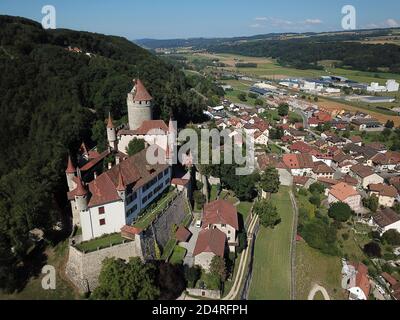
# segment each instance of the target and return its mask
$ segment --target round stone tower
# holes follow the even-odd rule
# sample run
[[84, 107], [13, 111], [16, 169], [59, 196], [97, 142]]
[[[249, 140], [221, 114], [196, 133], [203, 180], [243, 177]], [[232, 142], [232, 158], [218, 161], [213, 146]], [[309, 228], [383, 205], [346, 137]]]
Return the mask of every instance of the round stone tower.
[[116, 150], [117, 148], [116, 144], [117, 140], [116, 132], [115, 128], [113, 124], [113, 121], [111, 117], [111, 114], [109, 114], [108, 122], [107, 127], [107, 137], [109, 145], [113, 150]]
[[134, 130], [138, 129], [144, 121], [152, 120], [152, 105], [153, 99], [144, 86], [142, 82], [138, 79], [139, 80], [134, 80], [134, 86], [132, 91], [128, 94], [127, 101], [129, 124], [129, 129]]
[[88, 192], [86, 188], [84, 186], [80, 177], [78, 175], [77, 182], [77, 186], [75, 194], [75, 198], [76, 206], [79, 211], [86, 211], [88, 208]]

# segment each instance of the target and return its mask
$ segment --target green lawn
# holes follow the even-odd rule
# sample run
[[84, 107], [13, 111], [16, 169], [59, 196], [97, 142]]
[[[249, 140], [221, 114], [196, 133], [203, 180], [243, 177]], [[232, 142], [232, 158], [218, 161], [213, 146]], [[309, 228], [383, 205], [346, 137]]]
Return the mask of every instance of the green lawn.
[[122, 237], [120, 233], [116, 233], [114, 234], [106, 235], [102, 237], [98, 238], [85, 242], [79, 243], [81, 244], [76, 245], [76, 248], [83, 252], [91, 252], [114, 245], [122, 244], [125, 239], [123, 238]]
[[341, 261], [339, 257], [328, 256], [321, 253], [317, 250], [310, 247], [304, 242], [297, 243], [296, 254], [296, 300], [306, 300], [314, 284], [322, 285], [328, 292], [331, 298], [335, 300], [341, 300], [345, 298], [343, 291], [341, 288]]
[[240, 202], [240, 203], [237, 207], [237, 211], [242, 215], [243, 219], [243, 220], [245, 223], [250, 213], [253, 204], [252, 202], [248, 202], [242, 201], [244, 202]]
[[41, 282], [44, 275], [40, 274], [35, 278], [31, 278], [23, 290], [19, 292], [11, 294], [5, 294], [0, 292], [0, 300], [72, 300], [81, 298], [79, 295], [74, 289], [72, 285], [66, 279], [64, 272], [64, 268], [68, 253], [68, 241], [64, 241], [54, 248], [49, 247], [45, 252], [47, 259], [46, 264], [54, 266], [56, 270], [56, 290], [44, 290], [42, 287]]
[[292, 238], [293, 214], [289, 193], [289, 188], [285, 187], [281, 187], [280, 192], [274, 195], [272, 199], [276, 205], [280, 214], [282, 221], [274, 230], [266, 229], [261, 226], [257, 238], [255, 246], [254, 263], [253, 277], [250, 289], [249, 300], [290, 300], [291, 263], [290, 250], [290, 246]]
[[170, 263], [173, 264], [182, 264], [187, 251], [186, 250], [185, 248], [179, 246], [175, 246], [174, 250], [169, 260]]
[[210, 195], [210, 201], [213, 201], [217, 199], [218, 188], [217, 185], [213, 185], [211, 186]]
[[148, 209], [146, 211], [139, 219], [134, 225], [134, 227], [142, 229], [145, 229], [151, 225], [151, 224], [156, 218], [168, 205], [168, 204], [176, 194], [176, 190], [174, 189], [170, 191], [165, 193], [164, 193], [160, 199]]
[[177, 240], [174, 238], [168, 241], [163, 249], [161, 259], [163, 260], [167, 260], [171, 255], [173, 251], [174, 250], [177, 243]]

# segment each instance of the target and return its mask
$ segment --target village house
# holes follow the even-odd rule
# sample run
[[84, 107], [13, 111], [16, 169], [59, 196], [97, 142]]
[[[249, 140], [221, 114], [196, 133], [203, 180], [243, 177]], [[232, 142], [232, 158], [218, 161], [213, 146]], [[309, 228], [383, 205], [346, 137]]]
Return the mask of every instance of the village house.
[[213, 258], [217, 256], [224, 258], [226, 250], [226, 234], [217, 228], [213, 228], [209, 229], [204, 229], [199, 233], [193, 253], [194, 259], [194, 264], [200, 267], [207, 272], [209, 272], [211, 263]]
[[377, 184], [382, 183], [385, 181], [382, 177], [375, 173], [371, 167], [364, 166], [359, 164], [358, 164], [351, 167], [350, 172], [349, 174], [358, 180], [359, 184], [359, 187], [362, 187], [363, 189], [367, 189], [370, 184]]
[[238, 244], [237, 233], [239, 230], [238, 216], [236, 208], [229, 202], [225, 200], [220, 199], [209, 203], [205, 205], [203, 210], [202, 225], [204, 229], [213, 229], [217, 228], [226, 235], [227, 240], [230, 252], [235, 252], [235, 248]]
[[315, 179], [322, 178], [326, 178], [333, 179], [333, 178], [335, 171], [329, 166], [325, 163], [321, 161], [319, 161], [314, 163], [314, 166], [312, 170], [312, 177]]
[[393, 209], [389, 208], [385, 208], [383, 209], [379, 209], [373, 216], [370, 221], [370, 224], [376, 228], [378, 232], [382, 235], [383, 234], [389, 230], [396, 230], [400, 233], [400, 215], [397, 214]]
[[283, 155], [282, 161], [289, 171], [293, 176], [312, 176], [312, 169], [314, 168], [314, 164], [312, 158], [312, 156], [308, 154], [287, 154]]
[[341, 182], [330, 189], [328, 196], [328, 203], [330, 204], [338, 202], [342, 202], [348, 204], [353, 211], [357, 213], [361, 211], [362, 207], [361, 200], [361, 196], [357, 190], [353, 187], [343, 182]]
[[400, 152], [395, 152], [389, 151], [385, 153], [378, 153], [374, 156], [371, 159], [372, 164], [377, 170], [382, 171], [392, 171], [396, 169], [400, 164]]
[[394, 187], [382, 183], [378, 184], [371, 184], [368, 186], [369, 190], [369, 194], [370, 196], [374, 195], [377, 196], [379, 203], [380, 206], [389, 207], [393, 207], [393, 206], [398, 195], [397, 189]]

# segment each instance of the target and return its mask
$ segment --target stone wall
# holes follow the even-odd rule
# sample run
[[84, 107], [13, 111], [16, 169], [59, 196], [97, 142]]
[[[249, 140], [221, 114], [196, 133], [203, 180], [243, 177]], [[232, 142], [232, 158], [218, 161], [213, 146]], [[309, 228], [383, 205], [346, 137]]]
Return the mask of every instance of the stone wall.
[[154, 241], [157, 241], [158, 246], [162, 248], [166, 245], [168, 241], [171, 237], [171, 233], [173, 225], [180, 225], [186, 216], [185, 209], [185, 201], [186, 201], [184, 193], [179, 193], [176, 198], [172, 203], [153, 223], [153, 225], [146, 230], [142, 232], [141, 237], [141, 246], [143, 253], [144, 259], [150, 260], [155, 258], [155, 246]]
[[66, 268], [66, 274], [69, 278], [79, 290], [82, 293], [93, 291], [98, 285], [98, 277], [102, 267], [102, 263], [104, 259], [113, 257], [123, 259], [127, 261], [132, 257], [142, 257], [140, 247], [137, 246], [138, 238], [137, 240], [124, 243], [124, 244], [114, 246], [89, 253], [84, 253], [72, 246], [69, 247], [69, 256]]
[[199, 289], [189, 289], [188, 287], [187, 292], [188, 294], [192, 296], [202, 297], [205, 298], [214, 299], [218, 300], [221, 299], [221, 294], [219, 290], [215, 290]]

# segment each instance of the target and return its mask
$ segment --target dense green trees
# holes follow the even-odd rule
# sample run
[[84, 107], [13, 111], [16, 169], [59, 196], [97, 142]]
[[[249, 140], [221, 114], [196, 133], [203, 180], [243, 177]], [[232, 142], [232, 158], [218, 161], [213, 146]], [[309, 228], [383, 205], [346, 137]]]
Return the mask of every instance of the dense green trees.
[[278, 112], [279, 116], [283, 117], [288, 115], [289, 113], [289, 105], [285, 103], [284, 104], [280, 104], [278, 108]]
[[267, 228], [269, 227], [274, 228], [281, 220], [280, 216], [275, 205], [273, 205], [270, 201], [266, 200], [263, 200], [256, 202], [253, 209], [254, 213], [258, 215], [260, 220], [261, 225]]
[[272, 167], [268, 167], [261, 175], [260, 182], [260, 186], [263, 191], [269, 194], [275, 193], [279, 192], [280, 182], [279, 174], [276, 168]]
[[373, 195], [367, 198], [364, 198], [362, 201], [364, 206], [369, 209], [373, 212], [375, 212], [378, 210], [379, 206], [379, 200], [377, 196], [375, 195]]
[[351, 218], [352, 212], [351, 208], [346, 204], [341, 202], [338, 202], [331, 205], [328, 212], [330, 217], [335, 220], [341, 222], [345, 222]]
[[156, 274], [155, 275], [156, 268], [151, 264], [145, 264], [138, 258], [133, 258], [127, 263], [120, 259], [107, 259], [103, 262], [103, 266], [99, 278], [99, 285], [94, 291], [92, 296], [94, 299], [105, 300], [154, 300], [159, 296], [160, 292], [155, 284]]
[[224, 282], [226, 279], [227, 275], [227, 271], [226, 264], [224, 258], [218, 256], [214, 256], [211, 261], [210, 266], [210, 273], [214, 276], [220, 279], [221, 282]]
[[145, 144], [144, 140], [134, 138], [133, 140], [129, 142], [128, 146], [126, 151], [129, 156], [132, 156], [136, 154], [145, 149]]

